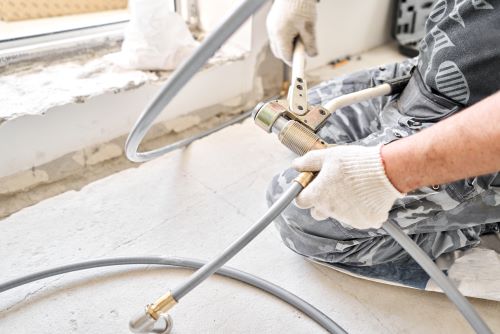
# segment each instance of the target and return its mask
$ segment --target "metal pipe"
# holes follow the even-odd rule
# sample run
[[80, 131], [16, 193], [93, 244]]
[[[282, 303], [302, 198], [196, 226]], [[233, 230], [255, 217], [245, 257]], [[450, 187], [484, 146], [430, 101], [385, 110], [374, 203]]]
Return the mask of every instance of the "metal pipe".
[[203, 42], [196, 50], [194, 54], [177, 69], [138, 119], [128, 137], [125, 146], [125, 152], [128, 159], [132, 161], [139, 162], [147, 161], [162, 155], [172, 150], [170, 146], [166, 146], [145, 152], [138, 152], [139, 145], [157, 117], [184, 86], [201, 68], [233, 33], [268, 0], [245, 0], [227, 16], [217, 28], [207, 36]]
[[[0, 293], [36, 281], [61, 274], [95, 268], [112, 266], [133, 265], [156, 265], [181, 268], [198, 269], [207, 263], [206, 262], [194, 259], [175, 257], [120, 257], [114, 258], [100, 259], [71, 264], [53, 268], [28, 275], [0, 284]], [[230, 267], [221, 267], [216, 272], [216, 274], [236, 280], [264, 291], [282, 300], [303, 313], [316, 322], [326, 330], [331, 333], [348, 333], [322, 312], [301, 298], [277, 285], [246, 272]], [[138, 327], [142, 325], [143, 329], [149, 326], [149, 323], [135, 323], [133, 327]], [[168, 318], [164, 319], [168, 323], [160, 323], [160, 325], [172, 325], [171, 319]], [[154, 326], [148, 328], [154, 331]], [[161, 326], [157, 326], [156, 329], [161, 329]]]
[[221, 267], [249, 243], [269, 225], [293, 200], [298, 195], [302, 189], [302, 185], [297, 182], [293, 182], [285, 192], [255, 224], [241, 236], [237, 239], [218, 256], [212, 260], [195, 273], [185, 282], [184, 282], [172, 290], [173, 297], [178, 301], [202, 282], [204, 281]]
[[388, 234], [396, 240], [401, 247], [407, 251], [410, 255], [422, 268], [441, 289], [462, 314], [476, 333], [485, 334], [492, 334], [492, 332], [467, 299], [460, 293], [456, 287], [450, 280], [437, 266], [425, 252], [407, 235], [393, 222], [389, 220], [382, 225], [382, 227]]
[[326, 103], [323, 108], [327, 109], [330, 113], [332, 113], [341, 108], [346, 106], [364, 101], [380, 96], [386, 95], [391, 93], [391, 85], [386, 83], [376, 86], [340, 96]]

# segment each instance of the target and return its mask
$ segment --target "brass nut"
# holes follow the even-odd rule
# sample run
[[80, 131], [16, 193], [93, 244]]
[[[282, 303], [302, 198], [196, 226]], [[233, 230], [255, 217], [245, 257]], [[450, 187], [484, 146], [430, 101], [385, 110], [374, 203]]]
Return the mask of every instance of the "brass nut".
[[293, 181], [298, 183], [304, 188], [314, 179], [315, 175], [315, 173], [311, 172], [301, 172]]
[[164, 295], [154, 302], [154, 303], [147, 306], [146, 310], [149, 315], [156, 320], [159, 318], [160, 314], [165, 313], [178, 303], [177, 302], [170, 291]]
[[312, 150], [326, 148], [326, 144], [313, 132], [298, 122], [290, 120], [280, 132], [278, 136], [280, 141], [287, 147], [295, 153], [299, 155], [303, 155]]

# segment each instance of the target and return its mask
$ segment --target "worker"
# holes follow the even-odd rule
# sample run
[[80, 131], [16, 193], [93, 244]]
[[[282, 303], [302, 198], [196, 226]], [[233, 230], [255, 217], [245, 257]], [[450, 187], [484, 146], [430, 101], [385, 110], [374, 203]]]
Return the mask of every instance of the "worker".
[[[437, 0], [425, 25], [426, 33], [420, 44], [420, 54], [418, 58], [357, 73], [325, 82], [310, 90], [310, 104], [323, 104], [338, 96], [374, 86], [394, 77], [412, 74], [409, 83], [399, 96], [380, 97], [340, 109], [331, 115], [318, 135], [334, 146], [323, 150], [312, 151], [293, 161], [292, 168], [275, 177], [270, 185], [267, 196], [269, 204], [277, 200], [299, 171], [316, 171], [318, 175], [277, 219], [276, 223], [284, 243], [294, 251], [313, 260], [353, 268], [363, 275], [384, 277], [395, 265], [412, 261], [409, 256], [381, 227], [387, 219], [397, 224], [433, 259], [444, 254], [477, 246], [483, 234], [499, 231], [500, 211], [500, 135], [500, 0], [473, 0], [469, 1]], [[266, 20], [271, 49], [274, 55], [290, 65], [294, 40], [299, 36], [309, 57], [317, 54], [315, 30], [317, 0], [275, 0]], [[409, 274], [402, 271], [394, 280], [403, 282]]]

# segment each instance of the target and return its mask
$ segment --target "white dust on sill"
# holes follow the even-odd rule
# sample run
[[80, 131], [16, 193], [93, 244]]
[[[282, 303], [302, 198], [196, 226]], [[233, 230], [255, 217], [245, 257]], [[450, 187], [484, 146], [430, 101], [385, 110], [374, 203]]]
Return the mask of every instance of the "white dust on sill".
[[[172, 72], [166, 71], [150, 71], [128, 70], [120, 68], [101, 55], [90, 54], [86, 55], [77, 55], [57, 62], [40, 60], [14, 68], [8, 69], [4, 75], [0, 74], [0, 106], [0, 124], [7, 121], [26, 115], [42, 115], [52, 108], [72, 103], [82, 103], [92, 97], [108, 93], [117, 93], [137, 88], [147, 83], [165, 81]], [[234, 48], [219, 51], [209, 62], [206, 68], [243, 59], [248, 52], [242, 50], [236, 51]]]

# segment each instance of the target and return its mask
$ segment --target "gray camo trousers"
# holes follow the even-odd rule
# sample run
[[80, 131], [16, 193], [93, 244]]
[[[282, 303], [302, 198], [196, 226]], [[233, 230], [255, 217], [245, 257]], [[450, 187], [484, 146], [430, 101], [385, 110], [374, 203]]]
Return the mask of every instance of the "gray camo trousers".
[[[447, 184], [423, 188], [413, 192], [395, 203], [389, 214], [389, 219], [396, 223], [433, 259], [445, 253], [477, 246], [482, 234], [498, 231], [500, 219], [500, 176], [496, 173]], [[460, 106], [449, 100], [441, 98], [424, 90], [418, 69], [413, 74], [409, 84], [400, 96], [380, 97], [335, 111], [319, 134], [326, 142], [340, 144], [355, 144], [368, 146], [391, 142], [410, 135], [443, 119], [453, 113], [460, 111]], [[357, 230], [332, 219], [317, 221], [311, 217], [309, 210], [300, 209], [292, 204], [276, 219], [275, 223], [285, 245], [297, 253], [317, 261], [348, 266], [369, 266], [407, 261], [409, 256], [384, 230]], [[379, 84], [385, 80], [408, 74], [415, 63], [416, 59], [363, 71], [322, 83], [310, 91], [310, 104], [324, 104], [335, 97]], [[267, 198], [269, 205], [276, 201], [297, 174], [294, 170], [288, 169], [273, 178], [267, 193]]]

